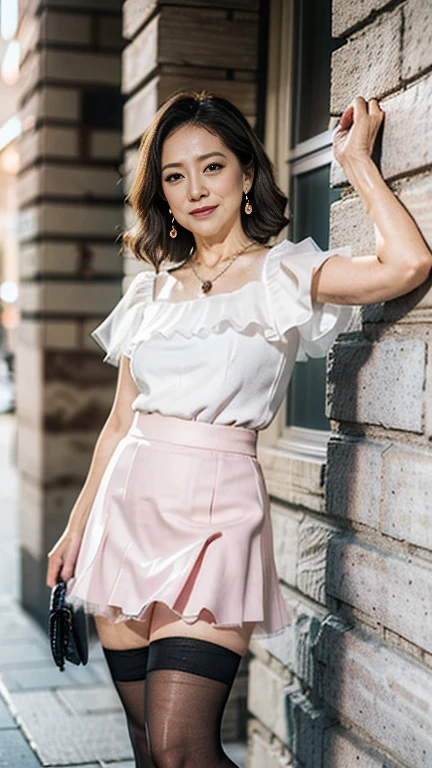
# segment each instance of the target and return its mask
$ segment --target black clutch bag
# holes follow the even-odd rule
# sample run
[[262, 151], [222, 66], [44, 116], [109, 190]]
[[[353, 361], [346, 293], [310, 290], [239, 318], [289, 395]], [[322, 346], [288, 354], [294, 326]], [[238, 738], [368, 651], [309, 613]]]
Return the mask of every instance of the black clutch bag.
[[82, 608], [75, 609], [66, 599], [66, 589], [67, 585], [65, 581], [60, 580], [52, 589], [51, 594], [49, 612], [49, 640], [54, 661], [61, 671], [64, 671], [66, 660], [77, 665], [88, 663], [88, 639], [87, 616]]

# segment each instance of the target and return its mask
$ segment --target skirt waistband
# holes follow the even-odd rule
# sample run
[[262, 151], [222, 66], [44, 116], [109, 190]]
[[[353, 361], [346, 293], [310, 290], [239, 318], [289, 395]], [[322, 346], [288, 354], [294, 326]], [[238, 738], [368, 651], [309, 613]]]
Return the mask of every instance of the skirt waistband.
[[155, 412], [149, 413], [136, 411], [128, 434], [141, 439], [150, 438], [175, 444], [185, 445], [205, 449], [242, 453], [256, 457], [257, 431], [250, 428], [230, 426], [190, 420], [174, 416], [168, 416]]

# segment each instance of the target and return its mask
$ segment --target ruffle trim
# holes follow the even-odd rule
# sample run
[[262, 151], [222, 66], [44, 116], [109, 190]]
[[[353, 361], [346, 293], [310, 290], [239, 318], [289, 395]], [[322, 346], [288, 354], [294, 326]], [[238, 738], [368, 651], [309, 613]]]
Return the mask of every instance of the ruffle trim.
[[257, 281], [251, 281], [232, 293], [223, 293], [183, 302], [155, 301], [145, 307], [144, 321], [129, 345], [130, 353], [138, 343], [154, 338], [168, 339], [177, 334], [187, 339], [194, 337], [205, 338], [212, 334], [223, 333], [228, 327], [244, 335], [260, 333], [268, 340], [279, 340], [280, 336], [275, 327], [267, 307], [264, 285]]
[[132, 339], [142, 325], [144, 308], [152, 301], [154, 278], [156, 273], [151, 269], [138, 273], [132, 281], [124, 295], [110, 313], [90, 334], [106, 353], [104, 361], [118, 367], [122, 353], [128, 355], [128, 347]]
[[347, 330], [353, 318], [355, 310], [353, 305], [313, 302], [311, 295], [311, 283], [314, 269], [318, 269], [332, 254], [351, 258], [353, 249], [349, 245], [323, 251], [310, 236], [296, 244], [288, 240], [284, 241], [269, 253], [265, 266], [264, 280], [268, 291], [268, 303], [273, 315], [272, 322], [279, 335], [284, 336], [294, 327], [298, 328], [299, 336], [299, 345], [295, 361], [307, 361], [308, 357], [316, 358], [325, 356], [338, 335]]
[[260, 333], [269, 341], [286, 341], [288, 330], [298, 328], [299, 342], [296, 361], [305, 361], [310, 357], [324, 357], [340, 332], [346, 331], [351, 322], [355, 308], [351, 305], [313, 302], [310, 291], [313, 269], [317, 269], [332, 255], [352, 257], [351, 245], [322, 251], [313, 239], [309, 237], [296, 244], [286, 239], [270, 250], [265, 258], [261, 280], [250, 281], [236, 290], [195, 299], [176, 302], [153, 299], [155, 271], [147, 269], [136, 276], [123, 297], [108, 316], [91, 334], [105, 351], [104, 361], [117, 366], [122, 353], [130, 358], [137, 344], [155, 338], [168, 339], [177, 334], [187, 339], [194, 337], [205, 338], [212, 334], [221, 334], [228, 328], [245, 335]]

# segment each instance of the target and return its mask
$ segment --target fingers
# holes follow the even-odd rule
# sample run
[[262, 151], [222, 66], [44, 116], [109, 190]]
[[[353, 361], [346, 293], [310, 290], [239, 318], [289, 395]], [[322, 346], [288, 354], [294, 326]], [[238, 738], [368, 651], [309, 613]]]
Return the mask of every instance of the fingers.
[[51, 588], [56, 585], [58, 576], [63, 564], [63, 561], [61, 557], [52, 557], [48, 556], [49, 558], [47, 573], [46, 585]]

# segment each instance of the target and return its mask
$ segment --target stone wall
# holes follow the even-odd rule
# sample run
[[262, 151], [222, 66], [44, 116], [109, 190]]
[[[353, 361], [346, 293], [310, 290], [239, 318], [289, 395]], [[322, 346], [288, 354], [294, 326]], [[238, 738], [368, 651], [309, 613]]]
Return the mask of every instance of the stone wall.
[[[280, 768], [291, 765], [301, 768], [423, 768], [432, 764], [432, 535], [432, 364], [432, 294], [429, 282], [407, 295], [386, 303], [362, 307], [358, 328], [336, 341], [328, 357], [326, 409], [332, 428], [325, 465], [293, 459], [289, 484], [293, 504], [279, 502], [271, 471], [267, 479], [274, 498], [273, 511], [276, 550], [280, 576], [296, 617], [293, 625], [281, 637], [253, 646], [255, 657], [250, 665], [249, 706], [250, 768]], [[333, 36], [346, 36], [347, 42], [333, 54], [331, 114], [339, 115], [355, 95], [379, 98], [386, 115], [380, 168], [389, 184], [415, 218], [428, 242], [432, 246], [432, 226], [431, 9], [426, 0], [398, 2], [333, 0]], [[350, 188], [339, 166], [332, 167], [332, 184], [342, 189], [342, 199], [333, 204], [331, 214], [331, 244], [351, 242], [356, 256], [375, 252], [374, 230], [356, 193]]]
[[122, 223], [122, 193], [118, 168], [121, 156], [121, 127], [120, 58], [121, 47], [121, 0], [31, 0], [21, 3], [19, 34], [22, 50], [20, 86], [20, 110], [23, 132], [20, 142], [21, 168], [19, 176], [20, 299], [21, 321], [17, 359], [18, 457], [21, 481], [22, 602], [32, 613], [45, 623], [49, 593], [45, 583], [48, 551], [61, 533], [85, 478], [96, 438], [112, 402], [115, 369], [100, 363], [102, 354], [88, 334], [121, 296], [122, 263], [116, 238]]

